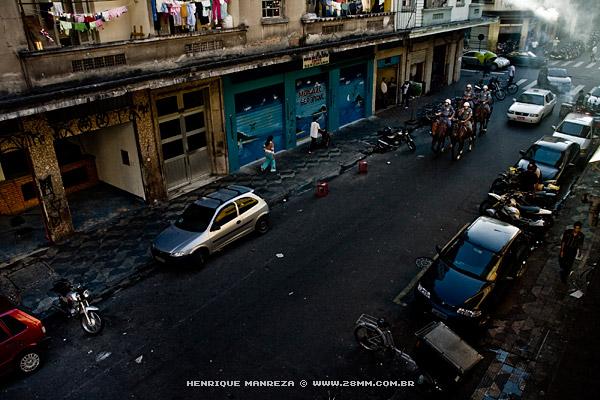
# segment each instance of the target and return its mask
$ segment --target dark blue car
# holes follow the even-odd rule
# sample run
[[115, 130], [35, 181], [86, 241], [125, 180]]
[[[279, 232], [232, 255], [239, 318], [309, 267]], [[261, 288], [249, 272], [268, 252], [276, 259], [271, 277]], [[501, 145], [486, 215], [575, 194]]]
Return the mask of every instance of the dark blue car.
[[521, 277], [526, 268], [526, 260], [530, 251], [530, 238], [518, 228], [507, 223], [488, 217], [479, 217], [472, 223], [461, 230], [451, 241], [438, 251], [438, 255], [433, 259], [427, 271], [417, 284], [416, 297], [419, 305], [438, 319], [452, 323], [482, 325], [489, 319], [489, 312], [492, 304], [515, 278]]

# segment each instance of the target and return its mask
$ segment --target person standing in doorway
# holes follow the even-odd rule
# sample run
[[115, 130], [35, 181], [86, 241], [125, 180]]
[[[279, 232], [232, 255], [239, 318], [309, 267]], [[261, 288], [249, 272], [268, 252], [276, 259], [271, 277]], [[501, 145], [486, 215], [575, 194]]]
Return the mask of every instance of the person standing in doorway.
[[566, 283], [574, 262], [579, 251], [580, 251], [584, 241], [584, 236], [581, 231], [582, 223], [578, 221], [573, 224], [573, 229], [566, 229], [563, 234], [561, 242], [560, 253], [559, 252], [560, 277], [562, 282]]
[[396, 80], [393, 76], [390, 80], [388, 87], [388, 91], [389, 97], [388, 104], [395, 105], [397, 102], [397, 85]]
[[261, 172], [265, 172], [270, 165], [270, 172], [276, 172], [276, 164], [274, 156], [275, 152], [274, 144], [273, 140], [273, 136], [269, 135], [264, 145], [265, 160], [262, 164], [260, 168]]
[[514, 81], [516, 70], [515, 66], [511, 64], [508, 68], [508, 81], [507, 85], [509, 85]]
[[380, 84], [381, 104], [382, 108], [387, 106], [387, 100], [388, 86], [385, 77], [383, 77]]
[[402, 91], [402, 101], [405, 109], [409, 108], [409, 95], [410, 83], [407, 79], [405, 81], [401, 87]]

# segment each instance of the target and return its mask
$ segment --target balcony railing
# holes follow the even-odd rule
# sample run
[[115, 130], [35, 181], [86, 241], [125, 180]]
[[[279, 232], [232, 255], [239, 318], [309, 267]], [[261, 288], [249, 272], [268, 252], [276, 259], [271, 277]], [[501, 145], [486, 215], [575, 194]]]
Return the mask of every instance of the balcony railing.
[[346, 36], [374, 34], [394, 30], [394, 21], [395, 13], [391, 12], [378, 13], [349, 15], [341, 17], [305, 18], [302, 19], [303, 24], [304, 36], [306, 44], [310, 44], [332, 40], [332, 38], [339, 39]]
[[210, 58], [220, 56], [229, 48], [246, 45], [246, 30], [239, 28], [196, 32], [190, 34], [176, 35], [139, 40], [133, 40], [94, 45], [76, 46], [36, 51], [22, 51], [19, 55], [23, 63], [27, 79], [32, 87], [84, 80], [90, 77], [113, 77], [142, 68], [146, 71], [157, 71], [169, 69], [181, 62], [192, 59]]

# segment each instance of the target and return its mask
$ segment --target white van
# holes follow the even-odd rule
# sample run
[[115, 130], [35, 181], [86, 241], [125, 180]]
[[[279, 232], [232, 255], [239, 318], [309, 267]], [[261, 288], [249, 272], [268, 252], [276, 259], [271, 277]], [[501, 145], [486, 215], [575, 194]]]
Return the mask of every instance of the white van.
[[597, 120], [591, 115], [580, 113], [569, 113], [557, 127], [553, 125], [554, 131], [553, 136], [563, 138], [574, 142], [580, 145], [581, 151], [581, 159], [586, 161], [598, 145], [600, 132], [599, 126]]

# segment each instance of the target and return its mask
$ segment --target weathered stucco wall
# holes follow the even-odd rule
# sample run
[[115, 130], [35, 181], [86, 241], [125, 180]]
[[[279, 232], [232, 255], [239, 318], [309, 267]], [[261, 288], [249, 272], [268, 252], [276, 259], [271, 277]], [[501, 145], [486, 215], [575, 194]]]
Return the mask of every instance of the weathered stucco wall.
[[0, 1], [0, 60], [0, 96], [17, 93], [22, 91], [26, 88], [26, 84], [17, 54], [18, 50], [27, 49], [27, 41], [23, 30], [19, 12], [15, 1]]

